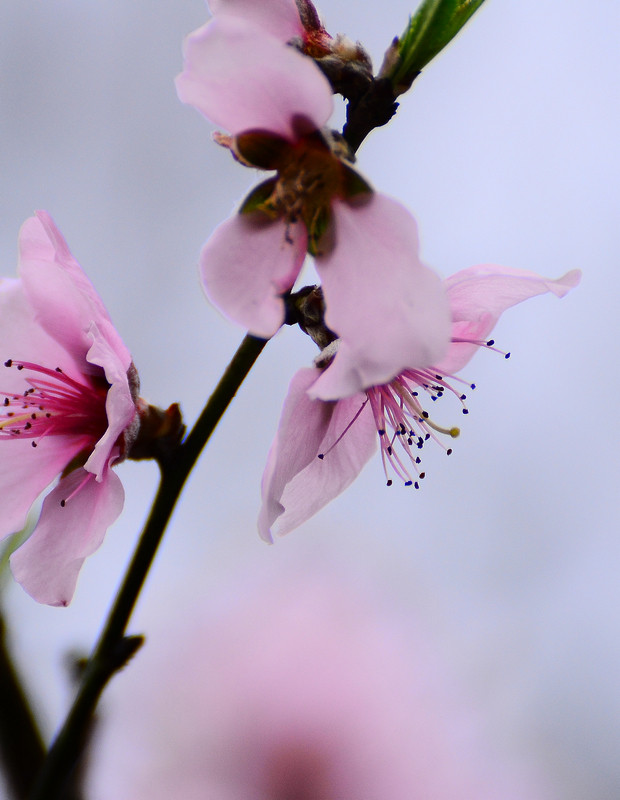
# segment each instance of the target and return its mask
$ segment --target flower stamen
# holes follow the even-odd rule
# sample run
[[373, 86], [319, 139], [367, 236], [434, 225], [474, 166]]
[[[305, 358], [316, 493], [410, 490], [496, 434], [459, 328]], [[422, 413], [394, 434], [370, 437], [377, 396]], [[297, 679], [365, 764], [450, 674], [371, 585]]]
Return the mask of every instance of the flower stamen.
[[86, 471], [82, 480], [68, 496], [60, 500], [60, 505], [63, 509], [69, 501], [79, 493], [82, 489], [89, 481], [95, 477], [93, 473], [87, 472]]
[[351, 420], [333, 444], [323, 453], [319, 453], [318, 456], [319, 459], [323, 460], [328, 453], [338, 444], [350, 429], [362, 412], [368, 401], [368, 398], [366, 398], [361, 405], [359, 409]]
[[31, 374], [24, 380], [29, 387], [21, 393], [6, 392], [0, 410], [0, 439], [18, 436], [32, 439], [32, 446], [36, 447], [44, 437], [52, 435], [78, 435], [85, 439], [85, 443], [98, 441], [108, 427], [105, 406], [108, 386], [94, 383], [82, 383], [70, 377], [59, 367], [52, 369], [30, 362], [8, 359], [3, 365], [8, 368], [14, 367], [19, 371], [26, 370]]
[[[456, 426], [442, 426], [433, 420], [420, 402], [419, 394], [422, 389], [434, 402], [449, 391], [461, 405], [462, 414], [470, 413], [465, 403], [467, 396], [453, 386], [454, 382], [462, 383], [474, 390], [476, 385], [454, 375], [441, 375], [431, 368], [425, 369], [406, 369], [387, 384], [372, 387], [366, 390], [366, 399], [334, 443], [317, 457], [322, 459], [342, 440], [369, 402], [379, 437], [382, 464], [388, 487], [393, 484], [392, 473], [406, 485], [419, 489], [419, 482], [426, 474], [420, 469], [421, 459], [417, 452], [431, 439], [444, 449], [447, 455], [451, 455], [452, 451], [437, 434], [455, 439], [460, 435], [460, 428]], [[494, 340], [480, 340], [453, 338], [452, 342], [461, 342], [493, 350], [507, 358], [511, 355], [494, 347]], [[314, 360], [316, 365], [327, 368], [337, 350], [337, 339]]]

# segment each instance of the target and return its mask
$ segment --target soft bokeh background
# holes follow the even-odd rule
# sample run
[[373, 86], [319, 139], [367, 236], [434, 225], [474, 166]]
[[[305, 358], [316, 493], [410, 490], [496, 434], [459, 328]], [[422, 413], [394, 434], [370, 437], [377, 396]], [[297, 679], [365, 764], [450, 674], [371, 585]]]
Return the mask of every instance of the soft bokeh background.
[[[619, 507], [617, 281], [620, 119], [618, 89], [620, 8], [615, 0], [487, 2], [454, 43], [424, 71], [389, 127], [374, 132], [359, 153], [359, 167], [376, 186], [405, 202], [419, 220], [424, 260], [445, 275], [475, 263], [496, 262], [556, 276], [576, 266], [585, 270], [582, 286], [563, 301], [541, 297], [509, 312], [496, 331], [498, 345], [513, 352], [510, 362], [486, 352], [477, 356], [465, 374], [478, 385], [452, 458], [428, 451], [424, 487], [417, 494], [397, 486], [386, 490], [378, 459], [330, 508], [271, 548], [255, 534], [261, 471], [290, 375], [313, 356], [313, 345], [296, 331], [284, 330], [267, 348], [190, 480], [131, 626], [156, 642], [176, 616], [216, 605], [245, 574], [278, 574], [303, 563], [356, 575], [413, 625], [423, 625], [502, 749], [538, 769], [562, 800], [606, 800], [620, 796]], [[179, 400], [191, 423], [243, 335], [206, 304], [196, 280], [199, 246], [255, 180], [211, 142], [208, 123], [177, 100], [172, 80], [181, 67], [181, 38], [207, 19], [203, 1], [0, 0], [0, 249], [3, 274], [14, 274], [18, 226], [36, 207], [49, 210], [104, 299], [140, 370], [144, 395], [161, 406]], [[156, 468], [148, 464], [123, 464], [119, 471], [127, 489], [126, 510], [97, 555], [88, 560], [70, 609], [40, 608], [14, 585], [5, 594], [16, 650], [50, 734], [69, 700], [64, 654], [90, 647], [136, 537], [156, 483]], [[401, 32], [412, 6], [405, 0], [371, 4], [325, 0], [320, 6], [329, 29], [362, 40], [378, 64], [391, 37]], [[435, 413], [440, 422], [453, 423], [456, 411], [446, 399]]]

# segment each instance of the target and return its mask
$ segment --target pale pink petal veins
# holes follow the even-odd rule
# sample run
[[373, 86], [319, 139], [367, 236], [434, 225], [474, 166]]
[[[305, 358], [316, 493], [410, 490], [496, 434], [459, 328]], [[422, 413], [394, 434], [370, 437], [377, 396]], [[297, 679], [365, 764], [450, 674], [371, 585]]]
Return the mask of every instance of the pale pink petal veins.
[[304, 117], [317, 129], [321, 128], [331, 115], [333, 104], [331, 87], [314, 62], [274, 38], [263, 33], [253, 25], [229, 16], [209, 22], [186, 39], [184, 70], [175, 81], [180, 100], [193, 106], [214, 123], [235, 135], [247, 130], [258, 129], [272, 132], [293, 141], [296, 137], [293, 122], [295, 117]]
[[[61, 480], [57, 486], [45, 499], [38, 524], [30, 537], [11, 557], [11, 568], [15, 578], [36, 601], [55, 606], [66, 606], [72, 598], [80, 569], [85, 558], [92, 554], [101, 544], [107, 529], [118, 517], [123, 507], [124, 491], [120, 480], [113, 471], [107, 470], [101, 481], [96, 481], [90, 473], [78, 468]], [[67, 499], [65, 507], [60, 504], [62, 499]]]
[[295, 0], [232, 0], [210, 0], [208, 4], [213, 15], [219, 17], [226, 15], [234, 16], [257, 26], [260, 30], [273, 36], [284, 43], [295, 37], [303, 36], [304, 31]]
[[364, 395], [359, 394], [338, 402], [326, 402], [311, 399], [306, 392], [320, 373], [315, 369], [302, 369], [293, 377], [283, 409], [278, 431], [270, 452], [262, 484], [263, 503], [259, 517], [259, 530], [261, 537], [267, 541], [272, 541], [272, 530], [275, 525], [277, 535], [284, 535], [303, 523], [331, 501], [349, 486], [375, 451], [377, 444], [376, 426]]
[[89, 328], [94, 321], [128, 369], [131, 362], [130, 354], [112, 324], [104, 305], [90, 282], [71, 254], [64, 239], [47, 213], [39, 210], [36, 217], [29, 218], [21, 228], [19, 242], [20, 262], [19, 271], [25, 293], [35, 312], [36, 320], [73, 358], [84, 373], [84, 357], [90, 347]]
[[303, 223], [291, 224], [281, 220], [273, 221], [258, 213], [234, 215], [217, 228], [202, 250], [200, 265], [202, 283], [208, 297], [225, 315], [257, 336], [268, 338], [280, 327], [284, 318], [284, 305], [280, 295], [289, 290], [297, 278], [305, 257], [307, 242], [307, 233]]
[[[580, 270], [573, 270], [558, 279], [548, 279], [530, 271], [494, 265], [479, 265], [457, 272], [446, 280], [444, 284], [448, 295], [452, 318], [452, 338], [479, 340], [486, 339], [505, 310], [531, 297], [549, 292], [561, 298], [579, 283], [581, 276]], [[476, 345], [462, 342], [453, 342], [445, 358], [436, 363], [437, 371], [453, 375], [467, 363], [478, 349]]]
[[443, 357], [447, 349], [450, 335], [450, 318], [447, 298], [440, 278], [420, 261], [416, 222], [408, 211], [399, 203], [383, 195], [374, 193], [366, 201], [354, 205], [337, 200], [333, 201], [335, 245], [328, 254], [315, 259], [324, 289], [326, 304], [326, 323], [342, 339], [336, 357], [311, 390], [312, 396], [327, 399], [343, 397], [375, 385], [386, 383], [405, 368], [426, 367]]

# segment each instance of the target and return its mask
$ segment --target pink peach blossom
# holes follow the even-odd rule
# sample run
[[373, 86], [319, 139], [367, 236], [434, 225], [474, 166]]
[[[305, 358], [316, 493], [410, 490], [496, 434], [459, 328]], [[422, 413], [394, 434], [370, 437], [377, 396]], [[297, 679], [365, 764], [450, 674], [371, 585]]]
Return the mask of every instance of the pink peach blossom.
[[449, 312], [441, 280], [419, 260], [416, 221], [398, 202], [375, 192], [352, 169], [344, 147], [323, 130], [333, 108], [331, 87], [312, 59], [287, 46], [261, 26], [224, 13], [188, 37], [185, 46], [185, 69], [177, 79], [178, 96], [232, 135], [221, 138], [244, 164], [277, 171], [277, 175], [260, 185], [245, 201], [240, 211], [219, 226], [201, 250], [201, 276], [207, 295], [225, 314], [257, 336], [271, 337], [285, 319], [284, 295], [292, 289], [308, 251], [314, 255], [323, 286], [326, 305], [326, 323], [342, 340], [332, 368], [329, 389], [333, 396], [359, 391], [371, 384], [388, 380], [405, 367], [435, 362], [445, 355], [449, 342]]
[[3, 492], [0, 538], [23, 528], [29, 509], [43, 490], [60, 474], [60, 480], [45, 498], [38, 523], [29, 539], [11, 556], [13, 576], [35, 600], [52, 605], [67, 605], [72, 597], [81, 565], [100, 545], [107, 528], [119, 516], [125, 499], [121, 482], [110, 467], [122, 459], [137, 430], [137, 375], [128, 351], [115, 330], [101, 300], [72, 255], [50, 216], [41, 210], [22, 225], [19, 238], [19, 278], [0, 281], [0, 353], [3, 364], [0, 385], [0, 448], [0, 482]]
[[394, 477], [417, 488], [425, 473], [421, 471], [419, 451], [429, 439], [441, 443], [438, 434], [456, 438], [458, 427], [443, 428], [431, 419], [422, 402], [423, 396], [435, 400], [447, 393], [454, 394], [467, 414], [462, 386], [470, 386], [453, 374], [467, 364], [479, 347], [493, 347], [494, 341], [486, 339], [505, 309], [532, 297], [549, 291], [561, 298], [580, 281], [580, 274], [577, 269], [556, 280], [545, 279], [529, 271], [488, 265], [465, 269], [444, 281], [452, 314], [452, 341], [446, 356], [436, 364], [406, 369], [385, 384], [370, 386], [363, 392], [326, 402], [322, 399], [337, 359], [324, 368], [303, 368], [293, 377], [283, 409], [278, 430], [270, 451], [262, 483], [262, 505], [258, 525], [261, 537], [271, 543], [274, 525], [279, 535], [284, 535], [307, 520], [345, 489], [357, 476], [376, 449], [378, 439], [388, 486]]

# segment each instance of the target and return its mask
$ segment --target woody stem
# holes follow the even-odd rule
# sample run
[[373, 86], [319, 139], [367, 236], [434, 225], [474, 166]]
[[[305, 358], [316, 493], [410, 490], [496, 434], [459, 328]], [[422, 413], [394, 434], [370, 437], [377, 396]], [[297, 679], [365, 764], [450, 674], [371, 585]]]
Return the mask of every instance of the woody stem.
[[98, 641], [86, 665], [76, 697], [67, 717], [49, 750], [30, 800], [66, 800], [65, 787], [82, 753], [98, 700], [111, 677], [126, 664], [143, 642], [141, 636], [126, 636], [125, 631], [132, 612], [182, 489], [199, 456], [236, 393], [266, 344], [266, 340], [246, 335], [190, 433], [178, 447], [159, 458], [160, 484], [149, 515], [122, 583]]

